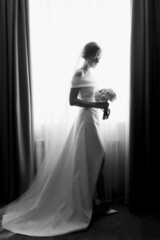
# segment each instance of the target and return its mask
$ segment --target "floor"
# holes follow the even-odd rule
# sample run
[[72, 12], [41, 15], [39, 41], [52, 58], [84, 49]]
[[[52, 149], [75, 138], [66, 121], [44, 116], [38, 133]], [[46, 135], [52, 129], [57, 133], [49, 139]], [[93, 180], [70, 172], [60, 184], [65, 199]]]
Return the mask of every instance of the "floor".
[[153, 213], [148, 213], [139, 215], [131, 214], [127, 205], [122, 202], [117, 202], [110, 205], [114, 208], [119, 212], [117, 214], [110, 216], [103, 216], [102, 211], [104, 210], [101, 208], [96, 208], [93, 219], [88, 229], [84, 231], [68, 234], [62, 236], [48, 237], [33, 237], [21, 235], [17, 234], [8, 239], [15, 240], [160, 240], [160, 218], [159, 214]]

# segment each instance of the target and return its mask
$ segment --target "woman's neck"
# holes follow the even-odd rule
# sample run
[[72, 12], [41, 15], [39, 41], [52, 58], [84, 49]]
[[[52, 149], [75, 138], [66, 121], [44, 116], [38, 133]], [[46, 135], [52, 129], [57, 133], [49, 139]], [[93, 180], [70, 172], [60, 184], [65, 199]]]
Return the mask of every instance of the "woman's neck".
[[82, 68], [85, 72], [89, 72], [90, 68], [90, 67], [86, 61], [85, 61], [82, 67]]

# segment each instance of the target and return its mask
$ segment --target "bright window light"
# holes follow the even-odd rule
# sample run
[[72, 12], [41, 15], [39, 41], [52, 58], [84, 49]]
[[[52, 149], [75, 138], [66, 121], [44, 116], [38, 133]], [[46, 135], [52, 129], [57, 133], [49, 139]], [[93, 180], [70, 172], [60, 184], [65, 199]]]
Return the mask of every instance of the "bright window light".
[[[95, 77], [99, 87], [112, 88], [117, 94], [117, 100], [110, 104], [111, 112], [110, 121], [124, 122], [128, 121], [129, 105], [129, 72], [130, 36], [130, 0], [39, 0], [30, 0], [30, 27], [32, 70], [33, 93], [34, 115], [34, 122], [37, 129], [44, 125], [47, 120], [48, 112], [51, 112], [51, 109], [56, 109], [56, 117], [55, 121], [58, 121], [58, 116], [60, 116], [62, 110], [61, 106], [66, 99], [65, 86], [69, 84], [79, 56], [82, 48], [88, 41], [95, 41], [102, 47], [102, 57], [95, 70]], [[59, 105], [57, 106], [57, 100]]]

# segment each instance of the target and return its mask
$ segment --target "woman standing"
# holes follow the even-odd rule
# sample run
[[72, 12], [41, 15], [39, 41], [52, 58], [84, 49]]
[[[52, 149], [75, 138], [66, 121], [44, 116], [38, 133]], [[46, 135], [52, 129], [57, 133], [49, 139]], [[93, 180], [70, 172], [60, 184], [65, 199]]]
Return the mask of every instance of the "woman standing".
[[[80, 139], [86, 140], [86, 145], [84, 151], [87, 156], [86, 160], [88, 165], [88, 175], [91, 179], [90, 180], [90, 189], [92, 189], [92, 197], [94, 205], [99, 205], [106, 202], [103, 173], [103, 167], [105, 160], [105, 155], [102, 142], [101, 137], [99, 133], [99, 122], [97, 110], [98, 108], [103, 109], [107, 109], [109, 105], [108, 103], [99, 103], [95, 102], [94, 96], [95, 90], [95, 84], [90, 73], [90, 68], [95, 68], [99, 61], [101, 56], [101, 48], [97, 43], [93, 42], [88, 42], [84, 47], [82, 54], [82, 58], [85, 60], [81, 68], [76, 70], [75, 74], [72, 81], [72, 87], [70, 93], [70, 105], [73, 105], [84, 108], [81, 111], [81, 116], [83, 116], [83, 120], [84, 134]], [[111, 209], [107, 206], [104, 214], [107, 215], [117, 213], [117, 210]], [[98, 194], [96, 199], [96, 195], [95, 188]], [[79, 148], [82, 148], [81, 144], [79, 144]]]
[[[82, 57], [84, 60], [82, 67], [76, 70], [71, 83], [71, 87], [69, 99], [70, 105], [80, 107], [79, 113], [68, 135], [63, 149], [53, 169], [48, 173], [45, 169], [41, 168], [37, 178], [31, 186], [21, 199], [9, 205], [3, 218], [2, 223], [2, 227], [9, 230], [14, 233], [18, 233], [33, 236], [54, 236], [80, 230], [87, 228], [91, 221], [93, 204], [94, 203], [97, 189], [99, 201], [105, 201], [105, 195], [103, 183], [102, 167], [106, 158], [99, 130], [98, 108], [103, 109], [108, 108], [108, 103], [96, 103], [94, 98], [95, 88], [96, 86], [90, 73], [90, 68], [94, 68], [99, 61], [101, 53], [101, 48], [94, 42], [90, 42], [83, 47]], [[112, 214], [117, 212], [114, 209], [106, 209], [106, 214]], [[54, 159], [54, 152], [49, 158]]]

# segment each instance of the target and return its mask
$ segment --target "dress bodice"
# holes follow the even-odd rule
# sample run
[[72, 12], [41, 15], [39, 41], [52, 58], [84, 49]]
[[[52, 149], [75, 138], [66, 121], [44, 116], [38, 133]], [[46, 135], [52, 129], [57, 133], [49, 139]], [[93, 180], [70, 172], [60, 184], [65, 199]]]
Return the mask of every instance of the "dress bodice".
[[90, 86], [88, 87], [84, 87], [80, 89], [79, 96], [80, 99], [90, 102], [95, 101], [94, 97], [95, 87]]
[[90, 74], [91, 73], [86, 73], [82, 72], [80, 76], [74, 75], [74, 76], [71, 83], [73, 85], [70, 87], [74, 88], [78, 88], [80, 89], [79, 92], [79, 98], [86, 101], [95, 101], [94, 96], [96, 87], [96, 83], [95, 82]]

